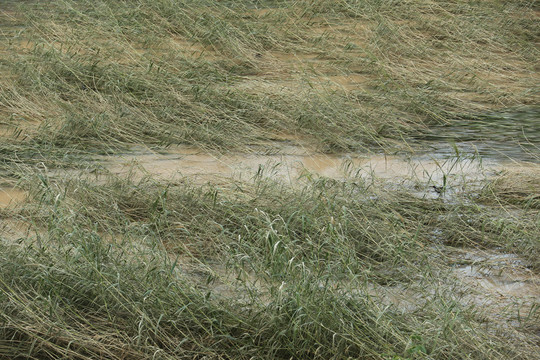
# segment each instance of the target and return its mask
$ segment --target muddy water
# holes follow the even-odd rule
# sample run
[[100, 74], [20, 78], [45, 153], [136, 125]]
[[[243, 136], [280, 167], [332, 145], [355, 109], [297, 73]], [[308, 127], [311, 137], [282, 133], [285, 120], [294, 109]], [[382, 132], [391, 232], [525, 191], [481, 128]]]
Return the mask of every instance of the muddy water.
[[25, 200], [27, 195], [26, 192], [16, 188], [1, 186], [0, 184], [0, 209], [6, 208], [12, 206]]
[[521, 326], [523, 321], [533, 314], [540, 305], [540, 276], [528, 268], [527, 263], [516, 255], [491, 251], [484, 251], [468, 249], [462, 249], [458, 264], [454, 266], [453, 273], [466, 285], [464, 301], [468, 303], [488, 310], [482, 313], [493, 321], [502, 322], [503, 324], [517, 327]]
[[540, 277], [527, 268], [526, 262], [514, 254], [501, 253], [475, 250], [463, 250], [462, 260], [462, 264], [454, 267], [454, 273], [465, 282], [470, 284], [480, 290], [484, 295], [490, 295], [492, 299], [518, 297], [530, 297], [531, 300], [540, 300]]
[[[520, 327], [530, 314], [534, 319], [534, 313], [540, 304], [540, 276], [528, 268], [526, 261], [514, 254], [510, 254], [493, 251], [485, 251], [470, 249], [442, 248], [444, 254], [455, 261], [451, 268], [450, 281], [447, 285], [454, 284], [456, 299], [465, 306], [474, 306], [482, 316], [505, 327]], [[423, 308], [434, 293], [423, 284], [414, 282], [407, 285], [388, 286], [375, 284], [368, 284], [368, 293], [386, 306], [392, 305], [405, 312], [412, 312]], [[442, 279], [441, 284], [446, 280]], [[457, 279], [457, 283], [452, 282]]]
[[294, 182], [305, 176], [321, 176], [334, 179], [344, 179], [352, 177], [360, 177], [364, 179], [380, 179], [391, 180], [401, 184], [405, 182], [420, 182], [440, 186], [449, 185], [451, 180], [455, 182], [464, 180], [473, 181], [485, 177], [484, 172], [497, 167], [495, 162], [485, 161], [481, 164], [478, 160], [434, 159], [427, 156], [407, 159], [402, 157], [381, 155], [363, 156], [356, 154], [329, 155], [313, 153], [299, 146], [290, 146], [281, 148], [278, 154], [267, 154], [255, 153], [249, 154], [231, 153], [224, 155], [214, 155], [202, 152], [193, 147], [180, 147], [170, 148], [167, 152], [156, 153], [149, 150], [138, 149], [126, 154], [104, 158], [104, 164], [111, 172], [121, 175], [131, 171], [134, 165], [155, 176], [162, 178], [170, 178], [176, 175], [205, 180], [248, 179], [256, 174], [290, 182]]

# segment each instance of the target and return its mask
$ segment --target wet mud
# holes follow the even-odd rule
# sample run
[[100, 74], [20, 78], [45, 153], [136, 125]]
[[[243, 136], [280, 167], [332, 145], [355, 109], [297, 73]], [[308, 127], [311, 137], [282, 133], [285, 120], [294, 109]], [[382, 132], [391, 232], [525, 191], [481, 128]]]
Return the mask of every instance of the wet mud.
[[3, 186], [0, 185], [0, 209], [4, 209], [9, 207], [14, 206], [26, 200], [27, 194], [25, 191], [11, 187]]

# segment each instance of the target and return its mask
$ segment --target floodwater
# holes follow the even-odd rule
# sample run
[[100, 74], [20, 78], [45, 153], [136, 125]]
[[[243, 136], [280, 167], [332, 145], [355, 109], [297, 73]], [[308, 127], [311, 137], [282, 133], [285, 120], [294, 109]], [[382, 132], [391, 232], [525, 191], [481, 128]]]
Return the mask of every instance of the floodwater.
[[230, 153], [222, 155], [203, 152], [192, 147], [178, 146], [170, 148], [165, 152], [153, 152], [148, 149], [139, 148], [122, 155], [116, 155], [103, 158], [103, 164], [111, 172], [120, 175], [132, 172], [134, 165], [158, 178], [167, 179], [177, 176], [189, 176], [192, 180], [215, 181], [224, 181], [230, 179], [247, 180], [254, 176], [267, 177], [292, 183], [299, 181], [304, 177], [324, 177], [339, 180], [350, 178], [361, 178], [365, 180], [386, 180], [400, 185], [422, 183], [435, 186], [446, 186], [466, 181], [470, 183], [485, 177], [485, 172], [497, 168], [497, 163], [473, 158], [436, 159], [426, 156], [406, 158], [400, 156], [347, 154], [333, 155], [313, 153], [300, 146], [288, 146], [280, 148], [278, 153], [269, 154], [259, 153]]
[[409, 157], [378, 154], [321, 154], [303, 146], [300, 139], [291, 139], [270, 144], [273, 152], [211, 154], [190, 146], [176, 146], [157, 152], [139, 146], [126, 153], [102, 158], [105, 167], [113, 173], [121, 175], [133, 170], [133, 165], [138, 165], [141, 170], [163, 179], [178, 176], [187, 176], [196, 181], [223, 181], [229, 179], [239, 179], [246, 180], [256, 175], [278, 179], [293, 183], [304, 177], [320, 176], [339, 180], [354, 177], [389, 180], [398, 185], [420, 183], [431, 186], [447, 188], [484, 179], [488, 173], [502, 168], [515, 161], [540, 162], [540, 108], [530, 107], [516, 111], [486, 115], [478, 119], [454, 122], [451, 126], [434, 127], [430, 132], [413, 140], [422, 144], [425, 150]]
[[[460, 249], [445, 247], [442, 251], [457, 262], [449, 268], [452, 278], [446, 285], [455, 285], [456, 300], [466, 306], [474, 306], [485, 317], [504, 326], [519, 328], [529, 315], [533, 316], [540, 303], [540, 276], [529, 268], [526, 261], [514, 254], [474, 249]], [[345, 297], [365, 296], [367, 294], [383, 307], [393, 306], [403, 312], [414, 312], [423, 308], [437, 290], [426, 288], [425, 283], [414, 282], [406, 285], [384, 285], [373, 283], [359, 283], [327, 282], [320, 282], [321, 289], [330, 286], [341, 290]], [[242, 274], [244, 284], [238, 284], [239, 274], [229, 272], [221, 263], [210, 267], [199, 265], [182, 264], [183, 271], [200, 280], [200, 287], [210, 286], [212, 292], [221, 296], [241, 299], [245, 298], [246, 286], [262, 295], [268, 292], [263, 281], [257, 280], [256, 274], [246, 273]], [[217, 281], [209, 285], [206, 280], [209, 274], [214, 274]]]
[[517, 327], [521, 326], [522, 322], [534, 314], [540, 304], [540, 275], [528, 267], [526, 261], [514, 254], [468, 249], [463, 249], [459, 255], [461, 264], [454, 266], [453, 273], [465, 284], [464, 302], [488, 310], [482, 313], [493, 321], [501, 322], [506, 325]]
[[[380, 181], [395, 188], [405, 188], [421, 198], [450, 198], [460, 191], [469, 191], [489, 176], [502, 169], [516, 166], [515, 162], [507, 162], [508, 157], [518, 161], [540, 162], [540, 123], [537, 110], [528, 109], [516, 115], [499, 114], [479, 120], [459, 122], [437, 128], [417, 141], [432, 149], [413, 156], [347, 153], [339, 154], [321, 154], [303, 145], [301, 139], [285, 137], [268, 145], [266, 151], [255, 150], [247, 153], [231, 152], [224, 154], [213, 153], [189, 146], [172, 146], [164, 150], [155, 151], [141, 146], [135, 147], [124, 153], [95, 158], [107, 170], [120, 176], [149, 174], [158, 179], [167, 180], [185, 176], [195, 182], [228, 182], [232, 180], [248, 180], [254, 177], [265, 177], [294, 184], [305, 179], [321, 177], [337, 180], [360, 179], [364, 181]], [[503, 320], [511, 325], [520, 325], [515, 313], [528, 314], [540, 305], [540, 276], [527, 268], [527, 263], [515, 255], [466, 249], [454, 251], [459, 252], [450, 271], [463, 285], [465, 292], [463, 299], [467, 303], [491, 309], [488, 314], [494, 321]], [[369, 289], [370, 295], [379, 297], [382, 304], [392, 304], [405, 311], [412, 311], [423, 304], [422, 291], [397, 287], [373, 286]], [[0, 209], [4, 209], [26, 200], [27, 193], [14, 187], [0, 187]], [[0, 225], [0, 235], [8, 239], [23, 238], [28, 232], [28, 224], [13, 223]], [[213, 289], [223, 295], [236, 295], [234, 288], [224, 282]], [[441, 195], [441, 186], [447, 190]], [[522, 172], [523, 165], [517, 165]]]
[[465, 282], [473, 286], [479, 290], [485, 295], [489, 294], [492, 299], [513, 297], [529, 297], [538, 301], [540, 298], [540, 278], [529, 269], [525, 261], [514, 254], [475, 250], [463, 250], [461, 257], [463, 264], [454, 267], [455, 274]]
[[[514, 254], [503, 253], [492, 250], [462, 249], [446, 247], [439, 250], [456, 262], [451, 266], [450, 277], [458, 281], [454, 285], [455, 299], [465, 306], [473, 306], [485, 317], [503, 326], [519, 328], [530, 315], [532, 318], [540, 305], [540, 276], [528, 267], [525, 260]], [[427, 289], [424, 283], [413, 283], [406, 285], [390, 285], [368, 284], [367, 290], [369, 295], [377, 298], [383, 306], [394, 306], [404, 312], [413, 312], [422, 309], [435, 293], [435, 289]], [[357, 291], [347, 291], [352, 295], [362, 294], [365, 290], [361, 289]]]
[[[458, 156], [451, 152], [443, 151], [409, 157], [378, 154], [321, 154], [303, 146], [298, 139], [289, 139], [270, 145], [274, 152], [212, 154], [193, 147], [183, 146], [170, 147], [165, 151], [158, 152], [140, 147], [120, 155], [103, 157], [103, 165], [111, 172], [120, 175], [132, 172], [134, 168], [162, 179], [170, 179], [176, 176], [186, 176], [195, 181], [226, 182], [231, 179], [249, 180], [255, 176], [266, 177], [291, 183], [298, 182], [307, 177], [323, 177], [337, 180], [360, 179], [367, 181], [383, 181], [398, 188], [405, 187], [418, 196], [437, 198], [444, 196], [433, 189], [442, 186], [448, 187], [452, 196], [468, 185], [468, 189], [503, 168], [516, 166], [516, 162], [507, 162], [495, 152], [484, 155], [462, 153]], [[512, 254], [464, 249], [458, 250], [457, 261], [450, 271], [460, 282], [464, 291], [462, 301], [487, 310], [485, 316], [509, 326], [520, 326], [520, 321], [515, 314], [526, 314], [534, 310], [540, 298], [540, 277], [528, 268], [525, 261]], [[410, 289], [381, 287], [374, 286], [368, 289], [372, 295], [405, 311], [411, 311], [419, 307], [427, 299], [421, 298], [422, 291]], [[222, 284], [213, 289], [224, 296], [236, 294], [230, 285]], [[501, 144], [501, 147], [511, 148], [513, 144]], [[520, 160], [528, 160], [520, 153]], [[472, 137], [469, 144], [475, 144]]]

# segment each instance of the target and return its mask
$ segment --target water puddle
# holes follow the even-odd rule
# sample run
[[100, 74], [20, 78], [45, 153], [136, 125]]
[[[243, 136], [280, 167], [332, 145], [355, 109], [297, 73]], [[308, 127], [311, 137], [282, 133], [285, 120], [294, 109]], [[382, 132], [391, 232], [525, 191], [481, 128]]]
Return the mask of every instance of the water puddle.
[[491, 254], [487, 253], [482, 256], [473, 255], [478, 259], [469, 264], [456, 267], [455, 272], [462, 280], [480, 289], [485, 293], [489, 293], [499, 297], [516, 297], [533, 296], [540, 300], [540, 278], [526, 267], [524, 261], [514, 254]]
[[242, 178], [251, 177], [255, 174], [260, 174], [277, 179], [294, 181], [303, 176], [315, 175], [336, 179], [344, 179], [352, 177], [375, 178], [390, 180], [404, 179], [435, 183], [442, 183], [456, 177], [464, 177], [470, 180], [478, 179], [483, 177], [482, 169], [495, 168], [496, 163], [485, 162], [481, 163], [475, 159], [457, 159], [439, 160], [427, 157], [405, 158], [398, 156], [348, 154], [332, 155], [312, 153], [301, 147], [290, 146], [275, 154], [247, 153], [230, 153], [223, 155], [216, 155], [202, 152], [196, 148], [179, 146], [160, 153], [139, 149], [128, 153], [103, 158], [105, 167], [113, 173], [120, 175], [130, 172], [135, 163], [152, 175], [162, 178], [168, 178], [179, 175], [205, 179], [212, 178]]
[[473, 266], [468, 266], [457, 269], [457, 273], [466, 281], [487, 292], [492, 293], [498, 296], [511, 296], [515, 297], [528, 296], [535, 294], [535, 296], [540, 296], [540, 283], [534, 276], [521, 274], [518, 272], [505, 272], [500, 274], [491, 270], [486, 269]]
[[0, 186], [0, 210], [16, 204], [22, 202], [26, 199], [27, 195], [25, 191], [11, 187]]
[[485, 251], [470, 249], [459, 250], [455, 249], [453, 255], [456, 261], [453, 267], [453, 273], [468, 287], [464, 299], [467, 303], [489, 309], [485, 315], [495, 321], [501, 320], [508, 325], [520, 326], [523, 319], [534, 312], [540, 304], [540, 275], [528, 268], [526, 261], [514, 254], [510, 254], [493, 251]]
[[[495, 251], [484, 251], [473, 249], [445, 248], [441, 250], [455, 262], [451, 266], [451, 276], [449, 276], [448, 289], [455, 289], [451, 292], [456, 295], [456, 300], [467, 306], [472, 304], [484, 319], [488, 319], [505, 327], [518, 328], [527, 322], [534, 321], [534, 314], [540, 305], [540, 275], [529, 269], [525, 260], [514, 254], [502, 253]], [[394, 306], [405, 312], [413, 312], [423, 308], [436, 293], [434, 289], [426, 288], [426, 284], [414, 282], [410, 284], [388, 286], [368, 283], [367, 292], [385, 306]], [[366, 290], [347, 292], [352, 295], [362, 295]], [[441, 279], [441, 285], [447, 280]]]

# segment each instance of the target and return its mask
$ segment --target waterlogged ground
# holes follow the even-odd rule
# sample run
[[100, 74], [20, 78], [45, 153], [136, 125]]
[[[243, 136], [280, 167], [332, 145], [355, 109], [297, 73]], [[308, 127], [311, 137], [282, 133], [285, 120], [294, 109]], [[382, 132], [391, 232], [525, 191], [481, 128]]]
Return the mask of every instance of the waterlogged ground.
[[[520, 164], [519, 160], [508, 161], [491, 151], [485, 155], [460, 153], [457, 157], [439, 151], [428, 156], [425, 152], [410, 156], [353, 153], [343, 154], [321, 154], [302, 144], [299, 139], [289, 139], [281, 142], [267, 143], [265, 152], [258, 147], [250, 153], [237, 153], [233, 152], [222, 154], [188, 146], [171, 146], [165, 149], [153, 150], [140, 146], [119, 154], [95, 157], [93, 161], [100, 166], [89, 173], [85, 170], [51, 170], [44, 174], [52, 178], [69, 176], [88, 179], [99, 184], [108, 174], [137, 180], [147, 176], [164, 181], [188, 180], [200, 184], [209, 183], [226, 185], [233, 181], [251, 181], [259, 176], [294, 186], [318, 179], [330, 179], [340, 181], [360, 181], [376, 184], [390, 191], [405, 190], [419, 198], [454, 202], [462, 200], [461, 195], [479, 194], [487, 180], [506, 170], [526, 171], [528, 164]], [[452, 274], [460, 278], [471, 291], [465, 298], [468, 303], [480, 306], [495, 305], [486, 316], [493, 318], [502, 318], [510, 324], [519, 325], [516, 313], [532, 315], [536, 310], [540, 296], [540, 276], [529, 268], [527, 261], [514, 254], [497, 251], [486, 251], [471, 249], [441, 248], [441, 252], [451, 259]], [[371, 294], [404, 309], [412, 309], [421, 305], [421, 300], [400, 288], [374, 286]], [[21, 205], [27, 197], [27, 192], [12, 186], [2, 186], [0, 192], [0, 208], [7, 209]], [[13, 239], [22, 236], [25, 226], [18, 221], [4, 222], [3, 235]], [[219, 293], [240, 296], [229, 286], [217, 284], [213, 289]], [[515, 144], [500, 142], [499, 147], [510, 153]], [[467, 140], [471, 146], [477, 147], [476, 138]], [[212, 268], [222, 277], [227, 277], [226, 273], [219, 274], [220, 269]], [[497, 140], [490, 138], [490, 144]]]
[[406, 187], [420, 197], [448, 197], [453, 193], [472, 189], [489, 175], [504, 167], [499, 161], [470, 156], [442, 158], [425, 155], [417, 156], [399, 156], [395, 155], [350, 153], [346, 154], [323, 154], [314, 152], [300, 145], [282, 144], [277, 143], [266, 153], [256, 151], [247, 154], [243, 153], [211, 154], [191, 147], [170, 147], [166, 150], [154, 151], [147, 149], [138, 149], [125, 154], [99, 158], [103, 167], [114, 174], [123, 175], [138, 173], [139, 177], [145, 174], [150, 174], [162, 179], [180, 178], [186, 176], [199, 183], [209, 181], [218, 183], [233, 180], [248, 180], [257, 176], [261, 176], [292, 184], [301, 183], [304, 178], [325, 178], [337, 180], [356, 179], [368, 182], [386, 182], [387, 186], [394, 188]]
[[[352, 153], [344, 154], [323, 154], [315, 152], [307, 146], [302, 146], [298, 139], [270, 144], [265, 152], [214, 154], [190, 147], [172, 147], [158, 151], [139, 148], [124, 154], [100, 158], [105, 169], [120, 176], [137, 173], [141, 176], [150, 174], [163, 179], [180, 179], [185, 176], [196, 182], [226, 183], [232, 180], [248, 180], [260, 176], [294, 185], [308, 179], [326, 178], [340, 181], [355, 180], [382, 184], [387, 190], [405, 189], [418, 198], [457, 201], [461, 193], [469, 195], [479, 193], [487, 180], [508, 169], [527, 171], [527, 164], [520, 165], [521, 161], [538, 161], [538, 155], [534, 152], [534, 146], [540, 145], [534, 133], [539, 130], [528, 112], [526, 116], [504, 119], [516, 132], [508, 131], [508, 137], [514, 141], [506, 141], [507, 126], [489, 126], [484, 140], [482, 127], [476, 128], [477, 122], [455, 126], [453, 136], [460, 136], [455, 144], [460, 148], [457, 156], [452, 145], [443, 141], [450, 136], [441, 128], [439, 137], [434, 136], [422, 146], [434, 146], [432, 141], [436, 139], [439, 150], [428, 155], [428, 151], [420, 151], [418, 155], [408, 156]], [[505, 322], [508, 326], [520, 327], [522, 318], [534, 317], [539, 305], [540, 293], [540, 275], [531, 269], [527, 261], [517, 255], [493, 250], [442, 248], [441, 252], [451, 259], [452, 274], [461, 279], [468, 292], [464, 298], [467, 304], [491, 308], [485, 315], [489, 319]], [[409, 290], [398, 287], [373, 286], [369, 294], [379, 297], [382, 303], [388, 303], [408, 311], [422, 306], [422, 300]], [[527, 144], [532, 147], [525, 152], [514, 137], [519, 134], [517, 129], [531, 127]], [[218, 284], [213, 290], [234, 296], [240, 296], [230, 287]], [[475, 134], [467, 138], [461, 134]]]
[[261, 352], [275, 359], [334, 358], [410, 359], [425, 358], [536, 359], [540, 346], [540, 218], [540, 109], [538, 105], [535, 33], [538, 12], [533, 5], [508, 3], [419, 2], [283, 2], [264, 9], [250, 2], [176, 2], [139, 1], [135, 10], [121, 2], [51, 1], [53, 12], [32, 1], [24, 12], [11, 0], [0, 7], [0, 357], [89, 358], [257, 358]]
[[[149, 176], [157, 180], [174, 182], [186, 180], [195, 184], [227, 185], [233, 181], [252, 181], [258, 177], [267, 178], [294, 186], [319, 179], [331, 179], [340, 182], [357, 181], [378, 186], [389, 192], [405, 190], [417, 198], [456, 203], [482, 192], [486, 181], [509, 169], [520, 174], [528, 166], [516, 161], [504, 161], [501, 156], [489, 157], [503, 149], [505, 156], [523, 154], [522, 150], [511, 151], [506, 144], [489, 148], [483, 155], [465, 156], [465, 147], [460, 145], [460, 155], [454, 158], [444, 151], [410, 156], [350, 153], [344, 154], [325, 154], [317, 153], [298, 144], [286, 144], [276, 143], [264, 154], [258, 149], [250, 153], [230, 153], [220, 154], [191, 147], [173, 146], [159, 150], [137, 147], [120, 154], [95, 157], [92, 161], [99, 166], [90, 173], [83, 170], [49, 170], [43, 173], [51, 180], [72, 177], [100, 184], [111, 174], [120, 178], [129, 177], [134, 180]], [[497, 325], [503, 333], [509, 328], [525, 331], [527, 341], [535, 341], [530, 337], [539, 336], [538, 310], [540, 305], [540, 273], [532, 269], [529, 260], [505, 250], [491, 250], [442, 248], [438, 251], [449, 260], [450, 273], [439, 277], [452, 276], [462, 285], [457, 285], [454, 294], [463, 306], [472, 306], [486, 322]], [[240, 284], [237, 276], [227, 268], [213, 263], [202, 265], [186, 257], [177, 267], [206, 291], [212, 292], [210, 299], [234, 299], [239, 302], [249, 302], [246, 294], [256, 292], [260, 303], [270, 305], [273, 289], [261, 284], [256, 275], [244, 273]], [[406, 286], [396, 285], [382, 285], [368, 281], [358, 285], [337, 282], [334, 289], [343, 289], [343, 298], [368, 297], [381, 306], [380, 311], [390, 308], [404, 314], [421, 312], [431, 298], [421, 283], [410, 283]], [[9, 215], [0, 222], [0, 238], [9, 243], [37, 237], [43, 232], [25, 221], [10, 219]], [[26, 204], [28, 192], [12, 185], [0, 187], [0, 210], [7, 214]], [[522, 156], [527, 160], [537, 160], [537, 157]], [[287, 284], [283, 283], [282, 291], [287, 291]], [[475, 150], [481, 148], [470, 141]], [[208, 278], [214, 279], [208, 284]]]
[[[538, 108], [508, 114], [484, 116], [481, 120], [471, 120], [455, 123], [451, 126], [436, 127], [412, 144], [421, 148], [415, 154], [399, 155], [357, 153], [321, 154], [300, 138], [293, 136], [281, 136], [282, 140], [260, 144], [250, 152], [231, 152], [221, 153], [191, 146], [170, 146], [160, 149], [137, 146], [116, 154], [94, 156], [92, 170], [61, 170], [47, 169], [42, 173], [52, 179], [71, 176], [101, 183], [107, 174], [138, 179], [148, 176], [165, 181], [187, 179], [195, 183], [227, 184], [233, 181], [251, 181], [258, 176], [293, 185], [316, 179], [353, 180], [381, 185], [389, 191], [405, 189], [416, 197], [456, 202], [460, 194], [478, 194], [487, 180], [504, 171], [522, 172], [539, 160], [537, 149], [539, 145]], [[497, 309], [516, 307], [524, 311], [533, 311], [540, 296], [540, 276], [529, 269], [526, 261], [513, 254], [495, 251], [465, 250], [456, 256], [456, 249], [444, 252], [456, 257], [452, 272], [475, 291], [467, 297], [475, 304], [498, 304]], [[5, 210], [19, 206], [26, 200], [29, 193], [13, 185], [1, 185], [0, 190], [0, 208]], [[25, 224], [14, 221], [4, 221], [3, 235], [13, 239], [22, 236]], [[413, 307], [409, 297], [399, 297], [395, 289], [379, 288], [395, 305]], [[13, 130], [6, 130], [2, 137], [14, 136]]]

